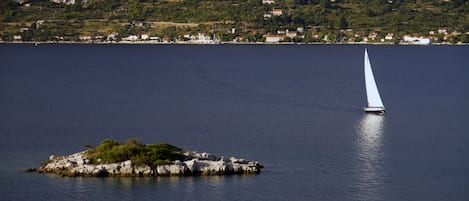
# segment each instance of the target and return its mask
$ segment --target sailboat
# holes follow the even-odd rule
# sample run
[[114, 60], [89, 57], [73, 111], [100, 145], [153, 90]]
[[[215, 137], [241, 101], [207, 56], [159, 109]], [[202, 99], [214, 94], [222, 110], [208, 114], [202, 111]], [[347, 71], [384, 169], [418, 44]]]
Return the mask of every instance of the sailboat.
[[364, 107], [364, 111], [384, 115], [385, 111], [385, 108], [378, 90], [372, 70], [370, 62], [368, 55], [367, 49], [365, 49], [364, 60], [364, 68], [365, 80], [366, 92], [367, 100], [368, 104], [367, 107]]

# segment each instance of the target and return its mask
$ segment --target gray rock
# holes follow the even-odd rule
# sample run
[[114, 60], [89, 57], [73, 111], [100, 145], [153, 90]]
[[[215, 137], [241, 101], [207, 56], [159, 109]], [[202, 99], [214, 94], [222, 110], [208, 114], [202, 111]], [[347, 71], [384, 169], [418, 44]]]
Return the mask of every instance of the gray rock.
[[256, 161], [250, 161], [233, 157], [228, 159], [206, 153], [190, 152], [185, 152], [186, 160], [182, 161], [176, 160], [171, 164], [158, 166], [154, 169], [147, 165], [135, 165], [129, 160], [117, 163], [101, 164], [99, 159], [97, 164], [91, 164], [91, 160], [85, 156], [85, 151], [61, 157], [50, 156], [47, 162], [43, 166], [38, 169], [38, 172], [45, 173], [53, 173], [68, 176], [174, 176], [197, 175], [215, 175], [238, 174], [255, 174], [260, 173], [261, 165]]

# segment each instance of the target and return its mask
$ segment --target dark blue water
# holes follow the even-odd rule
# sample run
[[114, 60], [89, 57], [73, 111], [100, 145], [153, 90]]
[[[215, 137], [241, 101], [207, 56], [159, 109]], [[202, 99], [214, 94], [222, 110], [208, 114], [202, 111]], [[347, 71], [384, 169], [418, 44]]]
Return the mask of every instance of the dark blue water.
[[[310, 45], [272, 46], [124, 45], [3, 45], [0, 50], [0, 200], [276, 200], [469, 200], [469, 46], [336, 46]], [[71, 178], [22, 172], [25, 168], [36, 167], [50, 155], [70, 154], [84, 149], [83, 144], [97, 144], [107, 138], [118, 140], [137, 138], [146, 143], [168, 142], [188, 150], [204, 151], [215, 154], [258, 160], [266, 167], [261, 174], [252, 176], [196, 177], [182, 178]], [[386, 116], [367, 115], [361, 110], [366, 103], [363, 76], [363, 49], [368, 48], [375, 76], [387, 110]]]

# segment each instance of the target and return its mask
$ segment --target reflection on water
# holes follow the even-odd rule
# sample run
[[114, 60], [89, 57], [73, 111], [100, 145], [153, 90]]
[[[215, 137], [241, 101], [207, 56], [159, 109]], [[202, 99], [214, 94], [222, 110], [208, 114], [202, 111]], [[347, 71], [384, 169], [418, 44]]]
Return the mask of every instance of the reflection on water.
[[146, 200], [154, 199], [155, 194], [161, 197], [171, 197], [175, 200], [194, 200], [194, 197], [204, 197], [203, 193], [210, 192], [211, 200], [226, 200], [227, 196], [225, 193], [225, 183], [235, 181], [240, 182], [248, 176], [217, 176], [183, 177], [158, 177], [154, 178], [148, 177], [114, 177], [98, 178], [78, 177], [61, 179], [53, 178], [58, 176], [51, 175], [51, 181], [56, 182], [64, 182], [61, 184], [66, 188], [68, 193], [54, 192], [59, 198], [64, 197], [79, 200], [92, 200], [92, 196], [99, 192], [101, 197], [109, 197], [111, 201], [113, 197], [119, 197], [119, 200], [134, 200], [137, 196]]
[[383, 155], [382, 150], [382, 140], [384, 132], [384, 118], [386, 117], [372, 114], [365, 114], [359, 122], [357, 126], [357, 136], [356, 140], [357, 152], [357, 164], [354, 171], [358, 178], [356, 186], [358, 193], [358, 200], [380, 200], [384, 177], [383, 163], [382, 159]]

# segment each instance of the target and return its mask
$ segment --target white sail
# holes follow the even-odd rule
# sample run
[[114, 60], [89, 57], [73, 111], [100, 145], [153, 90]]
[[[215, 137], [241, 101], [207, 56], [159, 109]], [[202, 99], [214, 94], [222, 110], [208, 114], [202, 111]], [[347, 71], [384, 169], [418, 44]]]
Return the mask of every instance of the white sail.
[[367, 50], [365, 48], [364, 65], [365, 80], [366, 90], [367, 99], [368, 103], [368, 107], [364, 109], [366, 110], [364, 111], [384, 111], [384, 106], [379, 93], [374, 77], [368, 55]]

